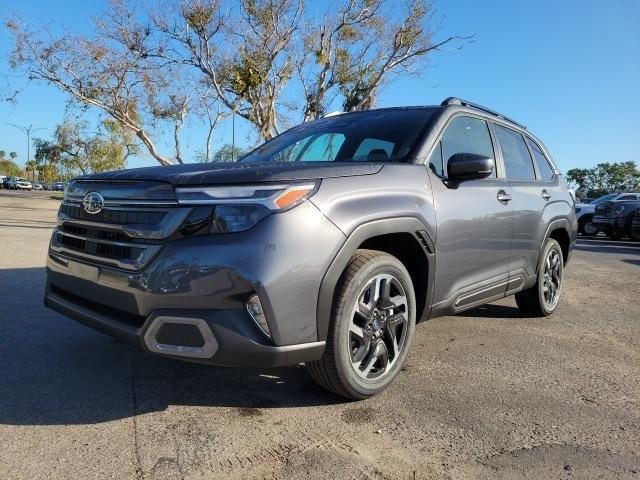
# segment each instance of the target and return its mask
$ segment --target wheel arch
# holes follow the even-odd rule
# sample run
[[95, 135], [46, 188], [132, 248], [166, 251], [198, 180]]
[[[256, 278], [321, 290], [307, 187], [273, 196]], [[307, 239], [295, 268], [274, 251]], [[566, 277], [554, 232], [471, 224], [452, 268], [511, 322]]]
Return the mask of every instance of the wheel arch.
[[558, 242], [562, 250], [564, 263], [566, 265], [569, 259], [572, 248], [575, 241], [575, 231], [571, 227], [569, 220], [564, 218], [552, 221], [547, 228], [545, 236], [541, 246], [540, 253], [541, 254], [548, 239], [552, 238]]
[[320, 286], [316, 316], [318, 341], [326, 340], [336, 285], [353, 254], [358, 248], [364, 248], [383, 251], [392, 255], [399, 259], [409, 271], [416, 294], [417, 322], [425, 320], [429, 315], [432, 301], [435, 267], [435, 245], [424, 223], [414, 217], [395, 218], [376, 220], [358, 225], [348, 237], [325, 273]]

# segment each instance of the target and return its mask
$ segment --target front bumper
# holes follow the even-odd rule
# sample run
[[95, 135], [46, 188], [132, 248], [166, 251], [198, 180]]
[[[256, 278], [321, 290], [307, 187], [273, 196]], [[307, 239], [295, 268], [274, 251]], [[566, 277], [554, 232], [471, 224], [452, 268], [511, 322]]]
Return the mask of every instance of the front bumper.
[[[102, 332], [141, 346], [149, 353], [218, 365], [239, 366], [279, 366], [319, 359], [324, 349], [324, 341], [318, 341], [316, 312], [321, 279], [345, 239], [344, 235], [308, 201], [291, 210], [270, 216], [246, 232], [218, 235], [202, 235], [175, 241], [163, 246], [154, 259], [140, 272], [90, 264], [50, 251], [47, 263], [47, 285], [44, 304], [58, 312]], [[260, 332], [244, 308], [246, 300], [256, 292], [260, 297], [271, 334], [270, 340]], [[201, 342], [210, 332], [215, 348]], [[173, 324], [160, 335], [159, 322]], [[153, 330], [161, 336], [160, 340], [147, 334]], [[201, 338], [194, 338], [194, 326], [199, 329]]]
[[627, 217], [621, 216], [617, 217], [597, 216], [593, 216], [593, 223], [597, 225], [600, 230], [607, 231], [620, 231], [626, 228]]
[[[311, 342], [300, 344], [280, 346], [269, 344], [254, 328], [240, 310], [179, 310], [161, 309], [153, 311], [150, 316], [138, 325], [93, 304], [81, 301], [48, 285], [45, 296], [45, 305], [54, 310], [89, 327], [113, 337], [141, 347], [145, 352], [172, 358], [216, 365], [246, 367], [252, 366], [271, 367], [290, 365], [320, 359], [324, 351], [325, 342]], [[184, 346], [184, 335], [176, 329], [158, 341], [156, 336], [149, 336], [149, 332], [158, 334], [157, 324], [158, 320], [170, 323], [174, 320], [184, 318], [200, 320], [206, 330], [201, 330], [203, 342]]]

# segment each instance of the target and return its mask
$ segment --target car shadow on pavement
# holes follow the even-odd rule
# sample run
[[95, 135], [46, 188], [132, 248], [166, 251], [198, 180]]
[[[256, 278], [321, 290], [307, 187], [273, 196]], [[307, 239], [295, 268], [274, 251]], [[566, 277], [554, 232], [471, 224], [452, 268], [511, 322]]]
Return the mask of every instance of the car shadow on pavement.
[[633, 265], [640, 266], [640, 259], [623, 259], [623, 262]]
[[240, 408], [240, 413], [265, 408], [300, 407], [344, 403], [343, 399], [322, 390], [313, 383], [303, 366], [276, 369], [226, 368], [187, 363], [147, 355], [135, 347], [103, 335], [45, 308], [42, 301], [45, 279], [45, 268], [0, 269], [0, 331], [2, 338], [0, 349], [0, 363], [2, 370], [0, 377], [0, 424], [27, 425], [92, 424], [163, 410], [172, 405], [179, 405]]
[[632, 255], [640, 255], [640, 243], [628, 241], [616, 241], [603, 238], [596, 239], [587, 239], [584, 241], [578, 241], [574, 248], [579, 251], [594, 253], [623, 254]]

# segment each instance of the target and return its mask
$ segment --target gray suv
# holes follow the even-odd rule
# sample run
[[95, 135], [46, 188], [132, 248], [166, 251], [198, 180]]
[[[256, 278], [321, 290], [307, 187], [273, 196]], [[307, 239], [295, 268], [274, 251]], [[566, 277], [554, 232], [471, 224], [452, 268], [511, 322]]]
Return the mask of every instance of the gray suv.
[[512, 294], [524, 315], [547, 316], [556, 310], [562, 289], [563, 271], [576, 237], [574, 200], [543, 144], [517, 122], [488, 109], [453, 97], [437, 106], [381, 109], [333, 115], [292, 128], [249, 153], [238, 162], [134, 169], [79, 177], [68, 185], [48, 251], [45, 305], [106, 334], [123, 338], [153, 354], [215, 365], [268, 367], [305, 363], [315, 382], [343, 397], [361, 400], [388, 387], [405, 362], [417, 322], [457, 313]]

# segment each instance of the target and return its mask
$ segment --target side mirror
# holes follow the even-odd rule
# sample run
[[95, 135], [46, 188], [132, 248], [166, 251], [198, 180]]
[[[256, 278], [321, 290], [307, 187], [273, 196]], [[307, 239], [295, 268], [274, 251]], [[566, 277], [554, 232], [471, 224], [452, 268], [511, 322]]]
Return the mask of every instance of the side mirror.
[[491, 174], [495, 167], [494, 159], [483, 155], [468, 153], [456, 153], [449, 158], [447, 163], [448, 181], [455, 182], [459, 182], [485, 178]]

